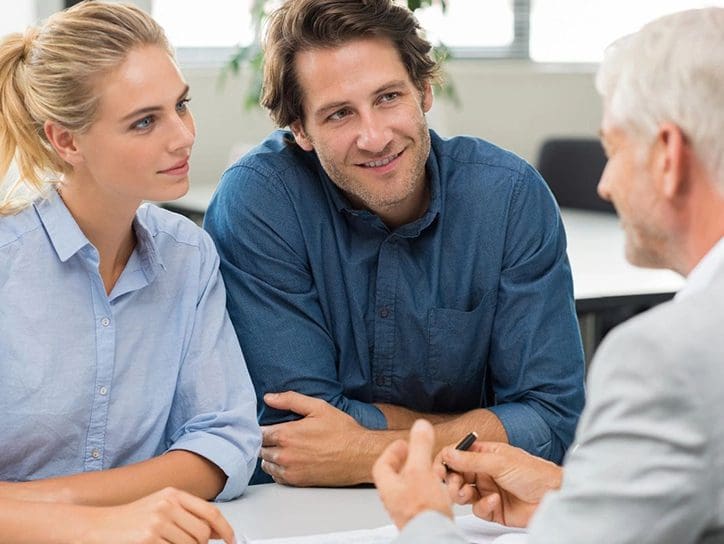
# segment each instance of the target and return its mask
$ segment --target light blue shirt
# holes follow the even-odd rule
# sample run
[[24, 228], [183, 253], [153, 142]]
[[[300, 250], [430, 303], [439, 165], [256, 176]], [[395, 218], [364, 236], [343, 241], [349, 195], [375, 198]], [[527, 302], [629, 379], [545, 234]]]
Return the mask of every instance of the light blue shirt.
[[239, 345], [225, 309], [225, 289], [218, 271], [218, 256], [210, 237], [185, 218], [148, 204], [139, 208], [133, 224], [138, 243], [111, 293], [107, 296], [98, 268], [98, 254], [54, 191], [47, 200], [41, 200], [14, 216], [0, 217], [0, 480], [24, 481], [112, 468], [145, 460], [175, 449], [191, 451], [211, 461], [223, 470], [229, 479], [216, 500], [229, 500], [242, 494], [252, 473], [260, 446], [260, 431], [255, 417], [256, 399]]

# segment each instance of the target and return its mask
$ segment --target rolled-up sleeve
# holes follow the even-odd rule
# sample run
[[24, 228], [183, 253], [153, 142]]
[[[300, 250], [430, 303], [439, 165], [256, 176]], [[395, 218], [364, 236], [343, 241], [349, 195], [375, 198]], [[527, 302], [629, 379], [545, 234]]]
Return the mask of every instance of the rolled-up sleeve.
[[574, 302], [571, 273], [566, 251], [566, 238], [558, 208], [546, 185], [534, 169], [528, 166], [519, 177], [511, 198], [494, 326], [489, 357], [496, 403], [491, 409], [504, 425], [510, 443], [554, 462], [560, 462], [572, 441], [578, 419], [584, 403], [584, 359]]
[[218, 267], [218, 256], [208, 235], [204, 234], [203, 257], [199, 280], [199, 296], [190, 339], [182, 364], [168, 424], [169, 449], [191, 451], [207, 459], [219, 467], [227, 476], [226, 485], [215, 499], [221, 501], [233, 499], [242, 494], [253, 472], [261, 443], [261, 434], [256, 418], [256, 398], [243, 355], [225, 307], [226, 298], [224, 286]]

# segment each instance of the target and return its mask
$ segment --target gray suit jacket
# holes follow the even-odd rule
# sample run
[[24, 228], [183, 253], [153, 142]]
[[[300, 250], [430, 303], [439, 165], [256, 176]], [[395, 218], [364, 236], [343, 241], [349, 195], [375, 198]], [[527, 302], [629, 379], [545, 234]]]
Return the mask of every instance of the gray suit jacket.
[[[720, 267], [714, 280], [704, 292], [661, 305], [629, 321], [612, 332], [603, 343], [594, 360], [589, 377], [589, 399], [581, 419], [574, 444], [566, 458], [563, 484], [560, 491], [547, 495], [530, 524], [529, 543], [680, 544], [702, 542], [709, 544], [724, 543], [724, 267]], [[464, 543], [460, 534], [443, 532], [442, 526], [450, 523], [441, 516], [428, 516], [422, 519], [427, 527], [413, 526], [417, 534], [411, 541], [404, 530], [396, 543]], [[424, 537], [426, 532], [446, 536], [432, 540]]]

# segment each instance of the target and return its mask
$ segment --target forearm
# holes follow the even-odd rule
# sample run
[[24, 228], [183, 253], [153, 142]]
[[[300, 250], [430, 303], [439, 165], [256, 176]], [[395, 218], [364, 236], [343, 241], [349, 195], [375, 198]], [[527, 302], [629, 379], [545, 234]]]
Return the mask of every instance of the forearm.
[[123, 504], [135, 500], [166, 487], [175, 487], [205, 499], [212, 499], [222, 490], [227, 476], [213, 463], [193, 453], [181, 450], [174, 450], [163, 455], [135, 464], [103, 471], [82, 473], [69, 476], [26, 482], [0, 485], [0, 496], [24, 501], [55, 502], [103, 506]]
[[43, 542], [49, 544], [63, 544], [83, 541], [84, 529], [88, 517], [92, 515], [92, 508], [82, 506], [65, 504], [53, 504], [38, 502], [30, 502], [0, 498], [0, 533], [4, 544], [34, 544], [38, 542]]
[[507, 434], [499, 419], [490, 411], [485, 409], [478, 409], [459, 414], [422, 413], [414, 411], [404, 407], [388, 404], [375, 404], [383, 413], [387, 421], [387, 430], [408, 430], [417, 419], [426, 419], [434, 425], [439, 444], [444, 445], [457, 441], [461, 437], [472, 431], [476, 431], [481, 440], [492, 441], [508, 442]]
[[[476, 431], [481, 440], [489, 441], [508, 442], [505, 430], [496, 416], [488, 410], [482, 409], [477, 409], [461, 414], [432, 414], [436, 438], [434, 450], [435, 454], [445, 446], [458, 441], [469, 432]], [[349, 471], [355, 483], [368, 483], [372, 481], [372, 466], [382, 452], [389, 444], [398, 439], [407, 439], [410, 425], [406, 428], [383, 431], [376, 431], [363, 429], [355, 436], [349, 445], [349, 451], [353, 452], [347, 460], [345, 470]], [[411, 417], [411, 421], [422, 418], [427, 419], [431, 415], [416, 412], [395, 406], [387, 405], [379, 405], [385, 415], [390, 406], [394, 408], [395, 416], [402, 416], [394, 422], [398, 424]]]
[[398, 405], [379, 403], [373, 404], [382, 412], [387, 422], [387, 430], [405, 430], [410, 429], [413, 423], [418, 419], [425, 419], [429, 421], [433, 424], [437, 424], [452, 420], [461, 414], [422, 413]]

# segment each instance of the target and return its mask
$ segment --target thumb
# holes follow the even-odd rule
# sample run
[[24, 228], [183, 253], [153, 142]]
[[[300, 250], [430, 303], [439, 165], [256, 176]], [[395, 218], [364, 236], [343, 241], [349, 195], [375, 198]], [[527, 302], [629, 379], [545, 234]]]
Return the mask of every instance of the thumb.
[[442, 451], [442, 458], [445, 463], [450, 469], [460, 473], [469, 473], [484, 474], [495, 480], [505, 473], [506, 470], [510, 468], [511, 460], [504, 455], [491, 452], [487, 453], [455, 450], [457, 449], [447, 447]]
[[264, 402], [270, 407], [281, 410], [287, 410], [303, 416], [310, 415], [319, 407], [320, 403], [324, 403], [325, 401], [299, 393], [292, 391], [287, 391], [280, 393], [268, 393], [264, 395]]

